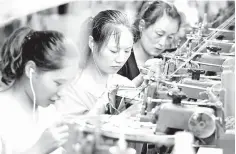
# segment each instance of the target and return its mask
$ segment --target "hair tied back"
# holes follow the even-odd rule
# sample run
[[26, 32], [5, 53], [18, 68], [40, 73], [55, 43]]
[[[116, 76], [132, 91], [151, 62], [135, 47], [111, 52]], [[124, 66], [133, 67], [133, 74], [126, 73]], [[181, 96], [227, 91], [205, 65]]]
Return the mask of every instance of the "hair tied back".
[[152, 1], [147, 1], [149, 2], [144, 2], [142, 7], [141, 8], [140, 12], [141, 11], [139, 14], [139, 19], [142, 19], [144, 14], [149, 8], [152, 3], [155, 3]]
[[29, 31], [29, 33], [25, 38], [28, 42], [32, 37], [34, 33], [32, 30], [30, 33]]

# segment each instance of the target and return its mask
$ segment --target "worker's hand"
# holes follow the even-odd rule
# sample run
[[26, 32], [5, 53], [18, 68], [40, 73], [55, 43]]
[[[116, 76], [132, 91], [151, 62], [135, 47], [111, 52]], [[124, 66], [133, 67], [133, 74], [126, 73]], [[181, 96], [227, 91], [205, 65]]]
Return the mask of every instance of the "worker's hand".
[[150, 79], [152, 77], [161, 77], [161, 73], [163, 69], [163, 61], [161, 59], [153, 58], [154, 59], [150, 59], [145, 62], [143, 69], [141, 69], [140, 73], [143, 75], [144, 79]]
[[53, 152], [55, 150], [63, 145], [67, 142], [69, 135], [69, 130], [68, 126], [61, 122], [59, 122], [48, 128], [44, 131], [39, 139], [36, 144], [36, 149], [38, 150], [34, 152], [36, 153], [40, 153], [44, 154]]
[[108, 89], [108, 98], [110, 98], [110, 99], [116, 95], [119, 88], [119, 85], [111, 85]]
[[149, 59], [145, 62], [144, 67], [148, 68], [153, 66], [157, 66], [161, 64], [162, 64], [162, 59], [156, 58], [151, 58], [153, 59]]
[[81, 143], [77, 143], [73, 145], [72, 144], [72, 148], [74, 153], [85, 154], [93, 154], [94, 152], [95, 139], [93, 135], [89, 135], [85, 138], [82, 138], [84, 139], [79, 142]]
[[88, 114], [91, 115], [95, 115], [104, 114], [108, 109], [108, 104], [110, 104], [114, 109], [115, 103], [115, 98], [118, 88], [118, 86], [116, 85], [112, 86], [110, 86], [109, 89], [108, 89], [105, 91], [103, 93], [98, 99], [95, 105], [92, 110], [90, 110]]
[[88, 115], [98, 115], [103, 114], [105, 113], [107, 109], [107, 105], [109, 102], [109, 96], [108, 91], [106, 91], [101, 95], [102, 96], [98, 98], [94, 106], [88, 113]]
[[153, 77], [158, 77], [162, 78], [161, 72], [164, 72], [162, 71], [163, 69], [163, 61], [161, 59], [153, 58], [154, 59], [150, 59], [146, 61], [144, 65], [139, 67], [140, 73], [137, 77], [135, 77], [132, 81], [136, 87], [138, 87], [143, 84], [147, 84], [147, 80], [149, 80]]

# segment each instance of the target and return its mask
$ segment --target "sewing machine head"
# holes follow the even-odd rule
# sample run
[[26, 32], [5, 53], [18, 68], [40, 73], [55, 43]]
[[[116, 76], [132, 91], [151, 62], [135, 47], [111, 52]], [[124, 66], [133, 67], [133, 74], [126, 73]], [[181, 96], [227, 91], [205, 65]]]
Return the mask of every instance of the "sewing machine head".
[[172, 102], [162, 103], [160, 106], [156, 107], [155, 116], [157, 128], [156, 129], [157, 132], [163, 132], [168, 133], [168, 130], [175, 130], [177, 131], [182, 130], [189, 131], [193, 133], [196, 139], [199, 139], [199, 144], [202, 145], [208, 144], [206, 145], [213, 144], [221, 136], [224, 131], [224, 114], [222, 109], [216, 103], [211, 104], [211, 103], [205, 101], [204, 103], [199, 102], [195, 102], [181, 101], [184, 97], [180, 95], [175, 95], [175, 96]]

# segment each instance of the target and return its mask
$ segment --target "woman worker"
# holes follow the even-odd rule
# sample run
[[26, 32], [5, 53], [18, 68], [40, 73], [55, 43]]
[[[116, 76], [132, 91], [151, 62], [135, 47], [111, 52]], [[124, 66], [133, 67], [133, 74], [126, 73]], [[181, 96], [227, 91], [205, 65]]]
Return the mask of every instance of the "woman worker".
[[[160, 59], [152, 59], [158, 56], [166, 49], [171, 47], [175, 37], [178, 32], [180, 28], [181, 22], [182, 20], [180, 14], [177, 10], [175, 6], [169, 3], [158, 0], [156, 1], [144, 2], [143, 6], [139, 12], [140, 12], [137, 18], [134, 23], [135, 31], [135, 41], [134, 45], [132, 49], [131, 55], [121, 70], [117, 73], [128, 78], [133, 81], [136, 86], [140, 86], [144, 80], [144, 74], [139, 70], [143, 67], [149, 67], [154, 64]], [[147, 150], [145, 145], [142, 153]]]
[[[99, 12], [94, 18], [89, 19], [83, 27], [84, 29], [80, 31], [87, 32], [82, 39], [87, 40], [80, 45], [86, 48], [83, 50], [86, 62], [84, 67], [77, 80], [72, 83], [64, 89], [61, 93], [64, 93], [64, 102], [63, 99], [57, 105], [58, 110], [62, 112], [74, 112], [78, 114], [93, 113], [105, 113], [108, 108], [106, 107], [111, 101], [108, 92], [109, 88], [115, 85], [126, 85], [124, 86], [134, 87], [134, 85], [131, 81], [126, 78], [116, 74], [126, 62], [130, 55], [133, 44], [133, 31], [132, 26], [127, 19], [127, 17], [119, 11], [113, 10], [107, 10]], [[109, 107], [115, 108], [114, 104]]]
[[74, 44], [60, 33], [55, 31], [36, 31], [26, 27], [24, 27], [15, 31], [5, 42], [1, 50], [0, 72], [2, 73], [1, 81], [6, 85], [11, 84], [8, 88], [0, 92], [0, 120], [1, 124], [0, 131], [1, 136], [12, 149], [14, 153], [33, 154], [47, 154], [62, 146], [67, 141], [68, 135], [68, 126], [58, 119], [56, 112], [54, 112], [53, 108], [48, 107], [60, 98], [57, 94], [60, 88], [75, 77], [75, 70], [78, 70], [78, 53]]
[[142, 8], [138, 17], [134, 23], [135, 31], [135, 41], [134, 45], [132, 49], [131, 55], [125, 64], [122, 68], [118, 73], [119, 74], [130, 79], [134, 81], [135, 85], [138, 86], [143, 82], [143, 76], [139, 71], [141, 67], [146, 67], [145, 62], [150, 63], [146, 65], [149, 65], [155, 63], [155, 59], [150, 62], [150, 60], [158, 56], [166, 49], [170, 47], [173, 41], [175, 36], [178, 32], [181, 24], [181, 17], [174, 5], [158, 0], [158, 1], [145, 2]]

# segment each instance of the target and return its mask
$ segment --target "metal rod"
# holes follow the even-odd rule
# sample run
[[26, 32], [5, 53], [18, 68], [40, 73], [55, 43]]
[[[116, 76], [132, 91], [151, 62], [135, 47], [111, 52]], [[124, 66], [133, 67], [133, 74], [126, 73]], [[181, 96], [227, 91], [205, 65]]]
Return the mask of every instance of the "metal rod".
[[222, 29], [216, 28], [208, 28], [209, 30], [214, 31], [227, 32], [235, 33], [235, 31]]
[[217, 76], [200, 76], [201, 78], [214, 79], [221, 80], [221, 77]]
[[[207, 43], [206, 41], [203, 41], [192, 50], [193, 52], [196, 48], [198, 50], [188, 59], [180, 66], [173, 72], [170, 76], [174, 75], [176, 73], [190, 61], [199, 53], [206, 47]], [[231, 22], [235, 19], [234, 15], [235, 17], [235, 14], [231, 16], [231, 17], [218, 27], [219, 29], [222, 28], [222, 29], [227, 27], [228, 25], [229, 27], [230, 22]], [[214, 38], [221, 34], [221, 32], [220, 32], [216, 31], [218, 32], [213, 32], [210, 34], [209, 35], [207, 38], [209, 40]], [[199, 47], [201, 48], [198, 48]]]
[[174, 75], [171, 77], [189, 77], [189, 75]]
[[231, 42], [227, 40], [222, 41], [216, 40], [204, 40], [207, 42], [213, 43], [217, 43], [222, 44], [231, 45], [235, 44], [235, 43], [231, 41]]
[[126, 90], [135, 91], [143, 89], [141, 88], [128, 87], [118, 87], [118, 90]]
[[[197, 61], [193, 61], [191, 60], [188, 62], [193, 62], [204, 65], [212, 66], [219, 67], [223, 67], [220, 65], [214, 64], [201, 62]], [[187, 61], [183, 58], [172, 58], [174, 59], [183, 61]], [[199, 54], [201, 55], [204, 53]], [[172, 76], [174, 76], [173, 74]]]
[[197, 89], [204, 90], [204, 91], [208, 89], [202, 87], [190, 85], [177, 83], [167, 82], [169, 81], [164, 81], [162, 80], [161, 82], [171, 85], [175, 85], [174, 84], [178, 86], [179, 87], [193, 88]]
[[191, 61], [189, 62], [194, 62], [198, 64], [205, 65], [219, 67], [223, 67], [220, 65], [214, 64], [201, 62], [197, 61]]
[[196, 102], [182, 101], [181, 100], [181, 104], [190, 105], [199, 105], [212, 106], [216, 106], [216, 103], [214, 103], [206, 102], [208, 103]]
[[208, 89], [202, 87], [190, 85], [182, 84], [177, 83], [177, 86], [182, 87], [190, 88], [197, 89], [204, 90], [204, 91]]
[[172, 100], [158, 99], [151, 99], [151, 102], [158, 103], [168, 103], [172, 102]]

